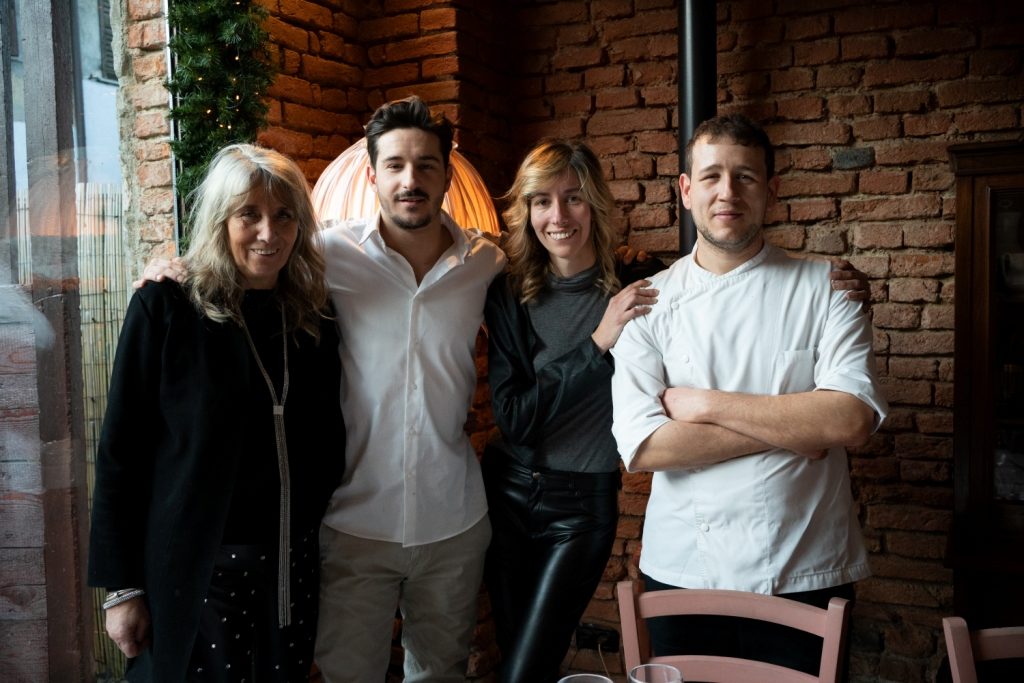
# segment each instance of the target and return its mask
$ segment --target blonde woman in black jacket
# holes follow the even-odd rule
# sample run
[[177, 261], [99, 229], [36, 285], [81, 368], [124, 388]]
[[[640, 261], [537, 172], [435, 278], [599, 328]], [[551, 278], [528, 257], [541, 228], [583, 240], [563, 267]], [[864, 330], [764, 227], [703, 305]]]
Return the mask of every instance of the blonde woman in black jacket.
[[249, 145], [232, 145], [216, 155], [193, 203], [192, 245], [185, 259], [190, 273], [183, 286], [169, 281], [150, 284], [133, 295], [119, 340], [98, 454], [90, 546], [89, 583], [107, 589], [106, 631], [129, 659], [129, 681], [216, 681], [241, 679], [280, 682], [309, 680], [318, 601], [318, 528], [328, 500], [343, 474], [345, 432], [340, 411], [340, 367], [337, 330], [330, 313], [317, 228], [304, 176], [296, 164], [277, 152]]

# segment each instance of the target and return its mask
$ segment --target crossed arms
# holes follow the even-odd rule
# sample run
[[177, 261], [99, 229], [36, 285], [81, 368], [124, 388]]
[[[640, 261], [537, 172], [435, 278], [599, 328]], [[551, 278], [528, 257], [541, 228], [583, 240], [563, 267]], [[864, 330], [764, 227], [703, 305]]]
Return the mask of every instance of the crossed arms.
[[860, 445], [870, 436], [874, 421], [874, 412], [871, 407], [853, 395], [838, 391], [814, 391], [780, 395], [759, 395], [682, 387], [666, 389], [661, 398], [667, 416], [671, 418], [640, 444], [629, 466], [632, 471], [656, 471], [708, 465], [740, 456], [777, 448], [788, 450], [814, 458], [823, 457], [828, 448], [839, 446]]

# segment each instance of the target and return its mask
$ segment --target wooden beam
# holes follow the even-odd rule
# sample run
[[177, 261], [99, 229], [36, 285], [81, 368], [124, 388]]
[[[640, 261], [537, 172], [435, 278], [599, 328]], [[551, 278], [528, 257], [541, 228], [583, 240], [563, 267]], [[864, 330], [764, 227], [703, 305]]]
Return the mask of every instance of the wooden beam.
[[85, 546], [87, 535], [87, 503], [84, 453], [79, 295], [77, 271], [73, 122], [73, 61], [70, 14], [74, 5], [63, 0], [33, 0], [21, 3], [25, 52], [25, 97], [29, 195], [29, 219], [32, 242], [32, 300], [43, 315], [38, 318], [37, 340], [52, 334], [52, 345], [37, 345], [37, 376], [42, 473], [49, 681], [89, 680], [92, 676], [90, 599], [84, 578]]

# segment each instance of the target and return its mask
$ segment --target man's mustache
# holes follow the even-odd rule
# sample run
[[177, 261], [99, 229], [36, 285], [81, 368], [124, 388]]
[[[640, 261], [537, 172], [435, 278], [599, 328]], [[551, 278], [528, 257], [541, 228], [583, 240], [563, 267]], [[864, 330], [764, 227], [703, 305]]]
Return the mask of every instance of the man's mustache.
[[408, 199], [429, 199], [429, 195], [423, 191], [417, 190], [411, 190], [395, 195], [395, 201], [402, 201]]

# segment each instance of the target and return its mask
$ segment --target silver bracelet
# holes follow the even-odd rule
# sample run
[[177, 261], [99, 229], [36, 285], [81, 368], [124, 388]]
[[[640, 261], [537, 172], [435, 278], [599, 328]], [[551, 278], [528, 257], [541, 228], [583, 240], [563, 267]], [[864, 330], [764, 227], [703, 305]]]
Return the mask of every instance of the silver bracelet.
[[102, 603], [102, 609], [107, 610], [117, 605], [145, 594], [144, 589], [138, 588], [122, 589], [108, 593], [107, 599]]

